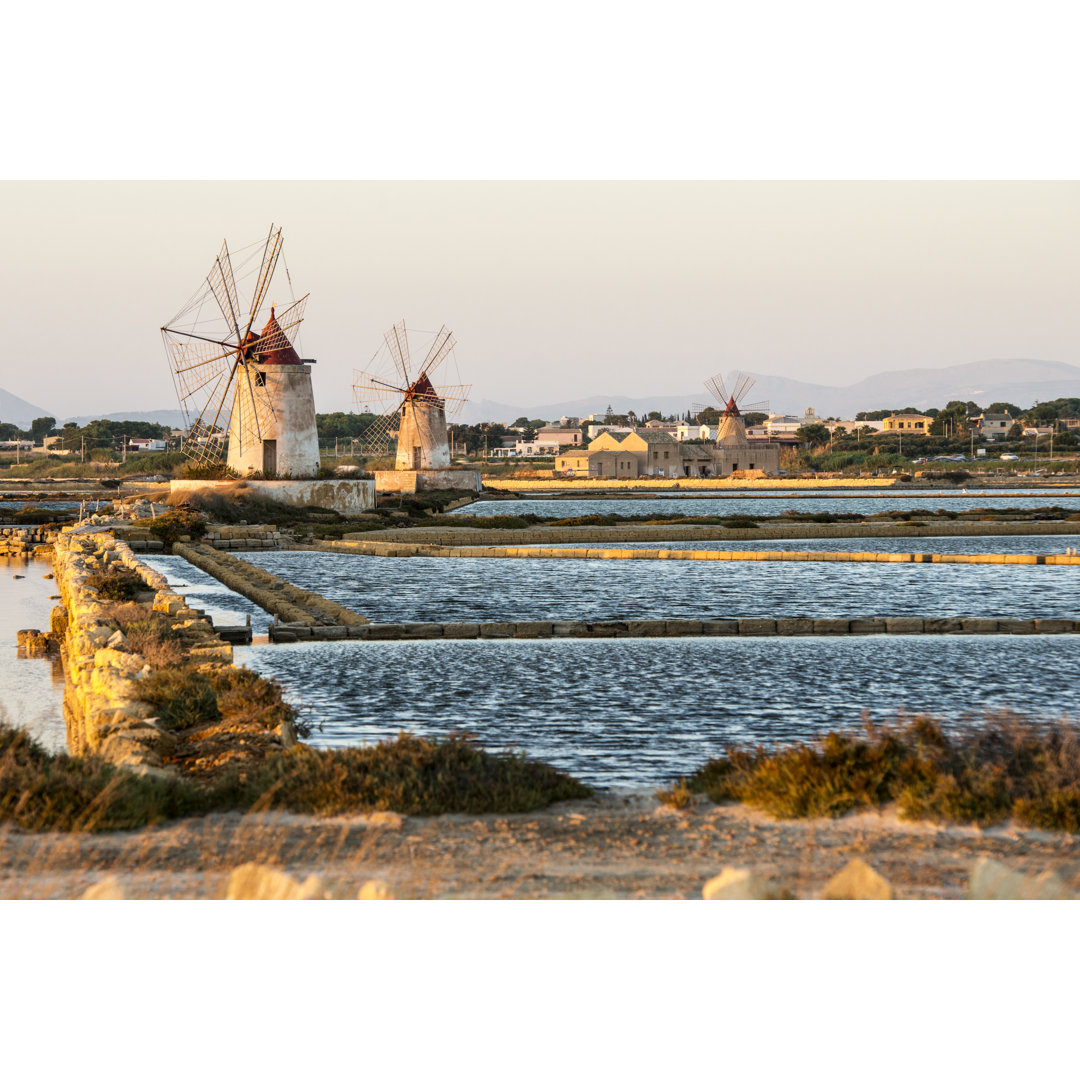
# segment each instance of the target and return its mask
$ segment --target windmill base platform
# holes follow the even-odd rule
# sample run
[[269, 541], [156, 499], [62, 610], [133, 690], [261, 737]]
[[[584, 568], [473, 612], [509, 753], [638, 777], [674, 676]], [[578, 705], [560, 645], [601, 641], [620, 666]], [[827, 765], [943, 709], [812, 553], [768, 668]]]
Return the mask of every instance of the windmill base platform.
[[233, 480], [216, 481], [196, 480], [174, 480], [170, 482], [170, 494], [185, 493], [211, 494], [242, 499], [245, 495], [253, 495], [297, 507], [325, 508], [349, 516], [358, 514], [375, 506], [376, 481], [369, 479], [312, 479], [308, 480]]
[[419, 470], [380, 470], [374, 472], [376, 491], [380, 494], [413, 494], [426, 491], [463, 491], [479, 493], [482, 489], [482, 483], [479, 471], [472, 469], [421, 469]]

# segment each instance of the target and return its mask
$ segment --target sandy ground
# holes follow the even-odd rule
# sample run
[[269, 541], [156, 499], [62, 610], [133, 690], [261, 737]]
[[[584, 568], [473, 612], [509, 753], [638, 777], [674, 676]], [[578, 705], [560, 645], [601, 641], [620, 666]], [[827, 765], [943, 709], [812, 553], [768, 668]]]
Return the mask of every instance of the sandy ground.
[[218, 814], [132, 833], [73, 836], [0, 830], [0, 898], [77, 898], [89, 886], [113, 874], [133, 898], [222, 898], [232, 869], [250, 860], [273, 865], [299, 878], [318, 874], [330, 898], [354, 899], [365, 881], [382, 880], [397, 899], [512, 898], [700, 898], [703, 883], [726, 866], [753, 866], [801, 899], [817, 896], [827, 879], [856, 855], [890, 880], [900, 898], [962, 898], [973, 862], [983, 854], [1028, 871], [1054, 870], [1075, 889], [1080, 887], [1080, 837], [1008, 827], [985, 829], [900, 822], [892, 812], [861, 814], [834, 821], [778, 822], [757, 811], [700, 803], [684, 813], [661, 808], [651, 795], [607, 795], [524, 815], [401, 819], [393, 814], [327, 819], [278, 814]]

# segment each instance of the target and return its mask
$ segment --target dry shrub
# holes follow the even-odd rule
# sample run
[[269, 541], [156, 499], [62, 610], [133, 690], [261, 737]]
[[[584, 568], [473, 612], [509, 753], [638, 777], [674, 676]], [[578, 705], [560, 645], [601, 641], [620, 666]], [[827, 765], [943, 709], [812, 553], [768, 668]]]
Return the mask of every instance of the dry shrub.
[[153, 611], [149, 604], [128, 603], [114, 604], [106, 610], [105, 617], [125, 634], [127, 651], [143, 656], [152, 668], [180, 666], [184, 660], [183, 642], [173, 627], [171, 618], [163, 613]]
[[244, 780], [236, 769], [227, 770], [213, 785], [197, 785], [185, 780], [141, 775], [91, 757], [74, 758], [45, 751], [24, 732], [0, 721], [0, 820], [28, 830], [99, 831], [140, 828], [174, 818], [213, 812], [273, 807], [322, 814], [337, 814], [380, 809], [412, 814], [515, 812], [535, 810], [556, 801], [589, 796], [592, 790], [556, 769], [520, 757], [488, 754], [459, 737], [440, 742], [401, 736], [395, 741], [358, 749], [316, 751], [303, 746], [277, 755], [255, 769], [248, 768]]
[[118, 602], [134, 600], [140, 593], [147, 591], [148, 587], [145, 581], [138, 573], [118, 563], [110, 563], [102, 569], [93, 572], [86, 578], [85, 583], [89, 588], [95, 589], [103, 599]]
[[690, 790], [704, 793], [714, 802], [736, 801], [761, 808], [779, 817], [837, 816], [854, 809], [876, 807], [895, 802], [902, 817], [950, 822], [990, 824], [1012, 817], [1023, 825], [1080, 832], [1080, 737], [1073, 725], [1040, 723], [1004, 714], [981, 718], [968, 718], [960, 729], [946, 733], [938, 721], [925, 716], [905, 717], [891, 724], [867, 724], [863, 735], [830, 731], [819, 742], [783, 748], [735, 747], [724, 758], [711, 760], [689, 779]]
[[409, 814], [529, 812], [557, 801], [587, 797], [593, 793], [586, 785], [550, 766], [515, 755], [490, 754], [476, 747], [468, 737], [458, 735], [439, 742], [402, 734], [395, 740], [365, 747], [320, 751], [303, 745], [267, 760], [251, 778], [276, 808], [319, 814], [334, 814], [370, 810], [389, 810]]
[[216, 693], [210, 678], [202, 672], [188, 668], [164, 668], [153, 672], [138, 683], [140, 698], [155, 709], [160, 724], [165, 728], [181, 731], [203, 724], [221, 720], [221, 714]]
[[242, 724], [254, 723], [269, 730], [277, 730], [285, 721], [292, 721], [296, 726], [297, 733], [301, 737], [309, 733], [306, 726], [298, 722], [295, 711], [283, 698], [281, 686], [276, 681], [261, 676], [247, 668], [223, 667], [211, 675], [211, 681], [217, 695], [218, 707], [226, 722]]

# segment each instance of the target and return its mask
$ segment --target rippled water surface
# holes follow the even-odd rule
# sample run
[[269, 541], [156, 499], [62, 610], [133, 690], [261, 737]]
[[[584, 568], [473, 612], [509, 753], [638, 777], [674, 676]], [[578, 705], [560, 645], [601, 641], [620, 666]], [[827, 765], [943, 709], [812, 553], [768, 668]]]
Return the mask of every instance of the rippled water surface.
[[309, 741], [320, 746], [355, 745], [392, 737], [402, 730], [415, 734], [445, 735], [454, 730], [475, 732], [484, 748], [523, 751], [599, 786], [655, 786], [689, 772], [733, 743], [801, 741], [840, 726], [858, 726], [864, 711], [876, 718], [894, 717], [898, 710], [928, 711], [960, 724], [965, 716], [1006, 708], [1041, 717], [1080, 717], [1080, 650], [1074, 637], [873, 637], [857, 638], [689, 639], [361, 642], [319, 643], [236, 649], [236, 660], [283, 682], [287, 697], [317, 729]]
[[7, 721], [30, 731], [37, 741], [50, 750], [63, 750], [66, 746], [66, 729], [62, 712], [64, 682], [60, 659], [19, 656], [16, 643], [17, 631], [23, 629], [49, 630], [51, 610], [58, 602], [49, 598], [55, 588], [54, 581], [43, 578], [52, 569], [49, 561], [0, 556], [0, 657], [0, 713]]
[[[1062, 554], [1080, 547], [1080, 522], [1075, 533], [1054, 535], [922, 537], [917, 529], [901, 530], [904, 535], [891, 537], [821, 539], [676, 541], [605, 542], [603, 546], [623, 549], [728, 550], [884, 552], [888, 553], [1017, 554]], [[572, 543], [513, 545], [534, 548], [576, 548], [601, 546], [596, 543]]]
[[194, 566], [179, 556], [151, 555], [139, 554], [139, 559], [147, 565], [163, 574], [172, 588], [187, 599], [190, 605], [205, 612], [215, 625], [243, 626], [246, 616], [250, 615], [253, 634], [266, 634], [273, 617], [249, 600], [218, 582], [215, 578]]
[[236, 554], [303, 588], [315, 590], [377, 622], [667, 618], [932, 616], [1010, 617], [1080, 617], [1080, 568], [1070, 566], [842, 563], [728, 562], [466, 558], [384, 558], [321, 552], [262, 552]]
[[959, 511], [980, 509], [1031, 509], [1051, 506], [1076, 507], [1080, 504], [1080, 491], [1074, 489], [1036, 492], [1022, 490], [1017, 497], [1003, 498], [1000, 491], [970, 497], [955, 488], [916, 495], [872, 494], [865, 491], [851, 491], [829, 497], [809, 494], [781, 493], [767, 497], [756, 495], [700, 496], [666, 496], [552, 499], [537, 498], [479, 501], [450, 512], [457, 514], [480, 516], [529, 514], [558, 519], [600, 514], [648, 517], [656, 515], [705, 516], [743, 515], [774, 516], [789, 511], [797, 513], [870, 514], [914, 510], [933, 511], [940, 509]]

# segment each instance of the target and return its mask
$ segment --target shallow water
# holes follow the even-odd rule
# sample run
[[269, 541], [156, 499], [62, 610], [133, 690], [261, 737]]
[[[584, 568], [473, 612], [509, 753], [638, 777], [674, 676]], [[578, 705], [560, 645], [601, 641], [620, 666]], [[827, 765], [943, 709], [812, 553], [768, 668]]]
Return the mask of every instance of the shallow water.
[[64, 685], [62, 666], [59, 658], [21, 657], [16, 644], [17, 631], [23, 629], [49, 630], [51, 610], [58, 602], [49, 598], [55, 590], [55, 582], [43, 577], [52, 570], [50, 561], [0, 556], [0, 703], [0, 715], [13, 724], [27, 729], [41, 745], [53, 751], [66, 749], [66, 729], [62, 709]]
[[1035, 493], [1025, 490], [1019, 497], [1001, 498], [1001, 491], [972, 498], [955, 489], [927, 492], [919, 496], [887, 494], [868, 497], [870, 493], [857, 491], [838, 493], [831, 497], [789, 493], [765, 497], [759, 495], [618, 497], [545, 499], [532, 497], [510, 500], [479, 501], [453, 510], [452, 514], [478, 516], [534, 514], [541, 517], [560, 519], [598, 514], [633, 516], [647, 518], [657, 515], [704, 516], [748, 515], [776, 516], [788, 511], [796, 513], [870, 514], [919, 510], [932, 512], [941, 509], [959, 512], [980, 509], [1036, 509], [1058, 505], [1074, 509], [1080, 506], [1080, 491], [1073, 489]]
[[484, 558], [384, 558], [334, 553], [280, 551], [236, 554], [305, 589], [315, 590], [377, 622], [423, 621], [427, 622], [527, 620], [779, 617], [967, 616], [972, 617], [1080, 617], [1080, 568], [1068, 566], [1002, 565], [506, 559]]
[[[1077, 523], [1077, 532], [1073, 534], [1005, 536], [922, 537], [916, 529], [902, 530], [906, 535], [895, 537], [824, 539], [677, 541], [605, 542], [602, 546], [623, 549], [726, 550], [883, 552], [892, 553], [1009, 554], [1065, 554], [1067, 549], [1080, 549], [1080, 523]], [[601, 544], [573, 543], [516, 545], [521, 547], [568, 548], [597, 547]]]
[[243, 625], [246, 617], [250, 615], [253, 635], [265, 635], [273, 617], [248, 599], [224, 586], [214, 578], [179, 556], [153, 555], [139, 554], [138, 559], [165, 576], [170, 586], [187, 600], [190, 605], [201, 610], [218, 626], [232, 626]]
[[1080, 717], [1080, 651], [1071, 637], [874, 636], [857, 638], [548, 640], [315, 643], [236, 649], [236, 661], [279, 680], [305, 720], [318, 725], [309, 742], [324, 747], [359, 745], [407, 733], [443, 736], [457, 729], [474, 733], [486, 749], [519, 751], [562, 768], [596, 786], [656, 786], [686, 774], [733, 743], [786, 742], [810, 739], [836, 727], [858, 727], [863, 712], [882, 720], [902, 710], [931, 712], [957, 724], [971, 714], [1007, 709], [1042, 718]]

